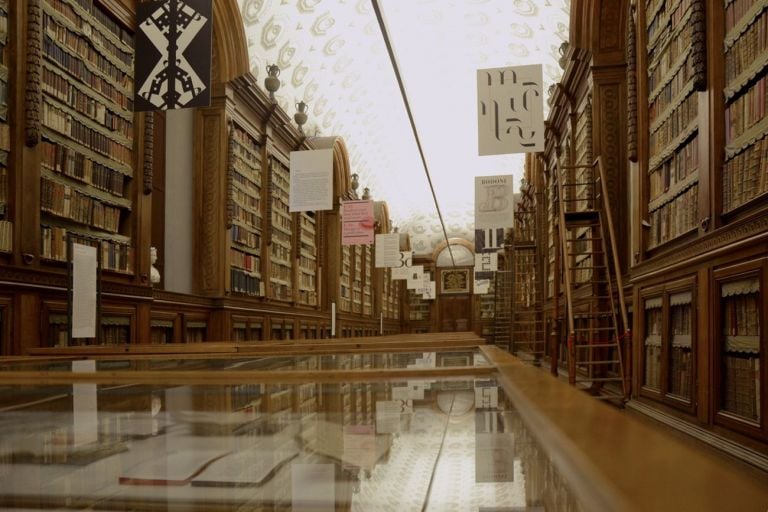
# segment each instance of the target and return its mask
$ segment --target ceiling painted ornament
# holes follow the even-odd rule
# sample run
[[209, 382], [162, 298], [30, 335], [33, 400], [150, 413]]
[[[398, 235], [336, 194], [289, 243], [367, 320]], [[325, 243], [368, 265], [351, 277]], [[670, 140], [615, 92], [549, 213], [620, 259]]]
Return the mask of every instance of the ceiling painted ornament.
[[[261, 85], [268, 64], [281, 64], [281, 87], [275, 98], [291, 117], [296, 103], [303, 100], [309, 105], [309, 118], [303, 129], [310, 135], [339, 135], [345, 139], [354, 171], [361, 176], [361, 187], [370, 187], [378, 199], [386, 200], [395, 225], [420, 213], [428, 234], [438, 222], [428, 185], [399, 90], [370, 0], [238, 0], [243, 16], [252, 70]], [[569, 0], [379, 0], [429, 164], [436, 193], [447, 222], [470, 235], [463, 215], [472, 208], [459, 208], [462, 214], [451, 212], [458, 199], [466, 201], [475, 175], [518, 174], [522, 169], [522, 155], [477, 158], [475, 71], [479, 68], [544, 63], [545, 88], [560, 77], [558, 48], [567, 35]], [[433, 239], [423, 241], [431, 247]], [[453, 223], [455, 215], [463, 220]]]

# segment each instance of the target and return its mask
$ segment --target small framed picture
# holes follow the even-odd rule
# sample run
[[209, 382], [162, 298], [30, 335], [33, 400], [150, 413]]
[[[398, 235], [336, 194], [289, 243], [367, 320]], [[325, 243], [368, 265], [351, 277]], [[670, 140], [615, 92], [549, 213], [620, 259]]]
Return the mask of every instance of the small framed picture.
[[441, 274], [441, 293], [446, 294], [452, 294], [469, 293], [469, 269], [461, 269], [457, 270], [444, 270]]

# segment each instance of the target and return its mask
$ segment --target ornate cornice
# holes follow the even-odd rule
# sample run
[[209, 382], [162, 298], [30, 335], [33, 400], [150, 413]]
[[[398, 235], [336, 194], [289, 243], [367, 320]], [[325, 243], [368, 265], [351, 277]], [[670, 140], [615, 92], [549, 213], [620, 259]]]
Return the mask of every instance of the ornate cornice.
[[25, 144], [29, 147], [34, 147], [40, 142], [41, 132], [41, 107], [42, 103], [41, 76], [42, 48], [42, 0], [27, 0], [27, 41], [25, 112]]

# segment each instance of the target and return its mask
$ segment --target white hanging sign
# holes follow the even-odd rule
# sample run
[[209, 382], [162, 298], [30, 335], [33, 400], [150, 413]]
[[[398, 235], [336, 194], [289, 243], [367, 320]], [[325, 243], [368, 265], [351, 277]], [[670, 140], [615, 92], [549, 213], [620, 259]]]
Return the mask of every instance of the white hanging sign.
[[413, 253], [410, 251], [401, 251], [399, 253], [400, 257], [397, 265], [392, 267], [392, 280], [407, 280], [411, 272], [411, 268], [413, 264]]
[[399, 250], [400, 245], [400, 237], [399, 233], [393, 233], [389, 234], [379, 234], [375, 235], [375, 268], [396, 267], [401, 264], [401, 254]]
[[486, 294], [489, 292], [490, 284], [490, 279], [474, 279], [474, 294]]
[[479, 156], [492, 155], [539, 152], [544, 150], [543, 77], [542, 65], [511, 66], [477, 70]]
[[479, 254], [475, 253], [475, 265], [474, 269], [475, 273], [475, 279], [489, 279], [493, 276], [493, 272], [498, 270], [498, 253], [481, 253]]
[[72, 243], [72, 285], [73, 289], [72, 302], [72, 338], [94, 338], [96, 334], [97, 275], [97, 248], [80, 244]]
[[333, 149], [328, 149], [316, 150], [296, 151], [290, 152], [289, 212], [332, 210], [333, 170]]
[[475, 229], [482, 229], [514, 227], [514, 208], [513, 175], [500, 175], [498, 176], [481, 176], [475, 178]]
[[410, 267], [408, 274], [407, 281], [407, 289], [416, 290], [420, 288], [423, 289], [423, 284], [424, 274], [423, 265], [416, 265]]

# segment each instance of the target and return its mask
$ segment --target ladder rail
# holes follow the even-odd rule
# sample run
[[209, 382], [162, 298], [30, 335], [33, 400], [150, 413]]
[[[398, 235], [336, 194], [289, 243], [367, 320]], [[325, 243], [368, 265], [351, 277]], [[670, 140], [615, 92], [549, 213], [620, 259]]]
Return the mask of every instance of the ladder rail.
[[566, 235], [565, 212], [563, 179], [562, 169], [558, 161], [556, 164], [556, 175], [558, 198], [557, 197], [558, 217], [559, 224], [558, 228], [561, 245], [561, 255], [563, 259], [561, 266], [563, 269], [563, 275], [565, 283], [566, 301], [566, 316], [568, 324], [568, 338], [571, 339], [575, 334], [575, 328], [573, 320], [573, 315], [572, 288], [570, 280], [570, 270], [567, 261], [568, 244]]

